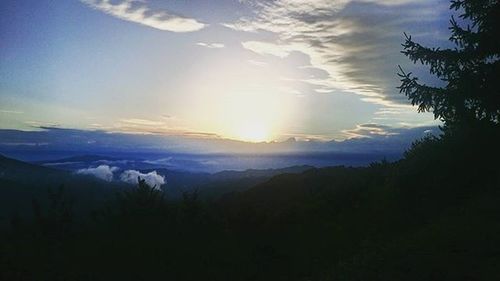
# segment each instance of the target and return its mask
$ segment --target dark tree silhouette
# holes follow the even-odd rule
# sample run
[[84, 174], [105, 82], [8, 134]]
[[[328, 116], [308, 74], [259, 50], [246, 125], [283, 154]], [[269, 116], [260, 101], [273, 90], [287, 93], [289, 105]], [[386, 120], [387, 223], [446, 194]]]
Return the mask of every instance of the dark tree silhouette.
[[119, 207], [121, 214], [126, 215], [136, 215], [140, 214], [144, 215], [153, 212], [155, 212], [163, 207], [165, 203], [163, 193], [154, 186], [150, 186], [146, 183], [145, 179], [138, 178], [138, 184], [136, 189], [130, 191], [126, 191], [120, 194], [118, 200]]
[[48, 188], [48, 194], [49, 200], [46, 212], [43, 212], [40, 203], [35, 199], [32, 200], [32, 204], [35, 221], [38, 229], [38, 233], [36, 233], [55, 240], [61, 239], [70, 233], [74, 219], [73, 206], [73, 199], [68, 196], [65, 192], [64, 186], [61, 185], [56, 191]]
[[406, 40], [403, 45], [404, 49], [402, 53], [414, 63], [418, 62], [429, 67], [430, 73], [446, 83], [444, 87], [434, 87], [420, 83], [418, 78], [400, 68], [401, 85], [398, 89], [409, 98], [413, 105], [417, 105], [419, 112], [432, 111], [437, 119], [444, 121], [446, 129], [452, 130], [467, 127], [471, 127], [478, 123], [486, 123], [490, 125], [500, 125], [500, 46], [499, 41], [500, 35], [500, 2], [496, 0], [453, 0], [450, 9], [460, 12], [460, 23], [452, 16], [450, 22], [451, 35], [449, 39], [455, 44], [455, 48], [451, 49], [429, 48], [413, 41], [411, 37], [405, 33]]

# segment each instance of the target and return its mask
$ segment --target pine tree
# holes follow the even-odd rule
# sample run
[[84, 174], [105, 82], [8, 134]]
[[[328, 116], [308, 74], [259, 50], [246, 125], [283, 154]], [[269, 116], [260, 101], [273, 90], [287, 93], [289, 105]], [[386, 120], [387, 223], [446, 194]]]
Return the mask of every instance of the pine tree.
[[454, 48], [445, 49], [425, 47], [413, 41], [411, 37], [405, 34], [406, 39], [403, 45], [403, 53], [414, 63], [418, 62], [429, 67], [429, 72], [444, 82], [445, 87], [435, 87], [420, 83], [418, 78], [400, 68], [401, 85], [398, 89], [409, 98], [413, 105], [418, 105], [418, 112], [430, 111], [434, 113], [435, 118], [443, 121], [446, 129], [453, 131], [466, 127], [473, 127], [480, 123], [497, 127], [500, 123], [500, 2], [496, 0], [453, 0], [449, 9], [459, 12], [460, 23], [452, 16], [450, 22], [451, 35], [449, 40], [455, 44]]

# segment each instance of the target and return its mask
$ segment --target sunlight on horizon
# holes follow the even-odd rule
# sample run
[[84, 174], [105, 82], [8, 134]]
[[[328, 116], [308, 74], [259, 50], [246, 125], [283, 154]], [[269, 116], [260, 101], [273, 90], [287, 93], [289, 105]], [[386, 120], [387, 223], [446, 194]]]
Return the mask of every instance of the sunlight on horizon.
[[[190, 80], [189, 87], [184, 91], [190, 94], [185, 97], [186, 101], [185, 106], [191, 109], [185, 119], [196, 121], [187, 125], [201, 130], [213, 132], [225, 138], [250, 142], [272, 141], [287, 133], [286, 129], [292, 121], [299, 99], [296, 93], [285, 90], [288, 82], [276, 77], [275, 73], [289, 73], [293, 71], [270, 66], [265, 69], [253, 66], [244, 61], [228, 59], [213, 60], [209, 59], [194, 67], [188, 78]], [[207, 73], [207, 68], [212, 70]]]
[[270, 135], [269, 131], [267, 129], [265, 124], [254, 122], [250, 122], [247, 124], [242, 124], [239, 129], [240, 129], [238, 134], [239, 138], [237, 139], [249, 142], [256, 142], [269, 141]]
[[288, 123], [291, 111], [289, 107], [280, 107], [280, 102], [285, 101], [282, 95], [276, 92], [263, 90], [262, 92], [249, 92], [236, 94], [229, 92], [219, 96], [222, 101], [217, 105], [221, 107], [215, 113], [219, 112], [220, 114], [217, 119], [220, 120], [217, 125], [221, 135], [228, 138], [233, 139], [250, 142], [270, 141], [282, 134], [283, 126]]

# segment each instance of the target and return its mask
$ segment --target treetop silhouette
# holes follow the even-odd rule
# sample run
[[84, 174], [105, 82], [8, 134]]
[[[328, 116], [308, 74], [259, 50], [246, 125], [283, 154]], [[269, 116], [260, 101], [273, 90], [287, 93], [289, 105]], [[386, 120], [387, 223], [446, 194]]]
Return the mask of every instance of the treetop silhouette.
[[418, 62], [429, 67], [430, 72], [445, 83], [445, 87], [435, 87], [420, 83], [418, 78], [413, 76], [411, 72], [407, 73], [400, 66], [401, 85], [397, 88], [410, 99], [413, 105], [418, 105], [418, 112], [432, 111], [437, 119], [444, 121], [446, 128], [462, 128], [480, 122], [496, 125], [500, 124], [500, 45], [498, 41], [500, 37], [500, 2], [496, 0], [453, 0], [450, 9], [460, 12], [460, 23], [452, 16], [450, 22], [451, 35], [449, 40], [455, 44], [455, 48], [442, 49], [422, 46], [405, 33], [406, 40], [402, 45], [404, 49], [402, 53], [414, 63]]

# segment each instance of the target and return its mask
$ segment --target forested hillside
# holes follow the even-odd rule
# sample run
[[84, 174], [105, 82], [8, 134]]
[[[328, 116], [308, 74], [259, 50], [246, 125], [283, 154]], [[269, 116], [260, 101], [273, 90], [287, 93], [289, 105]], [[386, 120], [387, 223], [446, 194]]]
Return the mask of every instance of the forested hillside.
[[500, 189], [500, 168], [490, 163], [498, 157], [498, 150], [490, 150], [496, 142], [493, 135], [482, 137], [475, 135], [470, 139], [428, 138], [417, 143], [407, 153], [405, 159], [395, 163], [379, 162], [365, 168], [335, 167], [309, 170], [299, 174], [281, 174], [244, 192], [231, 193], [216, 201], [209, 203], [199, 199], [196, 193], [186, 193], [182, 201], [170, 201], [159, 191], [150, 188], [144, 182], [136, 189], [124, 193], [106, 207], [96, 210], [89, 222], [83, 224], [76, 221], [64, 193], [51, 193], [49, 208], [34, 209], [35, 219], [33, 223], [18, 218], [12, 220], [12, 230], [2, 235], [2, 273], [5, 280], [101, 280], [116, 278], [123, 280], [151, 279], [198, 280], [494, 280], [500, 277], [498, 266], [500, 262]]

